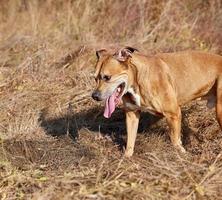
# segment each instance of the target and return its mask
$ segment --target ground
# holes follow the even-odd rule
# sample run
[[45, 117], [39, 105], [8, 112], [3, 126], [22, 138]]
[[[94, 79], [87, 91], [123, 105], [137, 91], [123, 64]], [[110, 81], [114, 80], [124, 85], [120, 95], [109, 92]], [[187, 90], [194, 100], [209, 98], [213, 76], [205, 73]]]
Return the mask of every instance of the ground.
[[94, 87], [93, 73], [96, 60], [95, 50], [104, 47], [115, 49], [120, 46], [129, 45], [136, 47], [146, 54], [152, 54], [156, 52], [166, 52], [187, 49], [196, 49], [221, 54], [221, 32], [222, 6], [221, 2], [216, 0], [210, 1], [181, 1], [173, 0], [165, 1], [151, 0], [142, 2], [132, 1], [79, 1], [37, 1], [33, 0], [27, 1], [13, 0], [0, 3], [0, 130], [0, 199], [7, 199], [143, 199], [222, 199], [222, 132], [217, 122], [214, 109], [208, 109], [204, 101], [197, 100], [183, 106], [182, 110], [183, 116], [182, 131], [183, 135], [183, 144], [188, 153], [182, 154], [173, 149], [168, 136], [169, 129], [164, 118], [159, 118], [147, 113], [142, 113], [134, 154], [131, 158], [123, 157], [126, 139], [125, 116], [119, 107], [110, 119], [103, 118], [104, 103], [93, 102], [90, 95]]

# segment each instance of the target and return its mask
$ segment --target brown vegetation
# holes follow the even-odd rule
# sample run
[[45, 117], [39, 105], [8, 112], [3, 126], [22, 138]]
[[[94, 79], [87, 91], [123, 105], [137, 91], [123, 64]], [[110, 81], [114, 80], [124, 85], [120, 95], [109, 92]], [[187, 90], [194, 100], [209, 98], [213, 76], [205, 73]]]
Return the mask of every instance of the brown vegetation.
[[159, 0], [135, 1], [99, 0], [95, 1], [85, 0], [1, 0], [0, 5], [0, 142], [0, 199], [7, 199], [190, 199], [222, 199], [222, 133], [215, 119], [215, 111], [206, 109], [205, 102], [193, 102], [183, 108], [184, 121], [183, 125], [184, 143], [188, 155], [180, 155], [172, 149], [167, 134], [168, 130], [164, 119], [156, 118], [148, 114], [143, 115], [141, 122], [134, 155], [131, 159], [122, 158], [122, 152], [124, 148], [125, 135], [124, 114], [119, 109], [109, 121], [102, 117], [102, 105], [92, 101], [90, 95], [94, 84], [93, 69], [96, 59], [94, 50], [103, 47], [117, 48], [117, 46], [130, 45], [136, 47], [145, 53], [152, 53], [165, 51], [175, 51], [185, 49], [197, 49], [222, 54], [222, 4], [220, 0]]

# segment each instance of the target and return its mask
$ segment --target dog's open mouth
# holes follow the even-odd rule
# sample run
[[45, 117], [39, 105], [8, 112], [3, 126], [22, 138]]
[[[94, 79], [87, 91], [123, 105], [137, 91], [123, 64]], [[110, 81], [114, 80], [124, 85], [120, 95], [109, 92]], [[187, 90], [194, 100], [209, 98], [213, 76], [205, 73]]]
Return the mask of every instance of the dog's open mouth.
[[120, 101], [122, 96], [123, 96], [123, 94], [125, 87], [125, 83], [121, 83], [114, 91], [113, 94], [106, 99], [104, 114], [104, 117], [109, 118], [110, 118], [112, 114], [115, 110], [116, 107]]

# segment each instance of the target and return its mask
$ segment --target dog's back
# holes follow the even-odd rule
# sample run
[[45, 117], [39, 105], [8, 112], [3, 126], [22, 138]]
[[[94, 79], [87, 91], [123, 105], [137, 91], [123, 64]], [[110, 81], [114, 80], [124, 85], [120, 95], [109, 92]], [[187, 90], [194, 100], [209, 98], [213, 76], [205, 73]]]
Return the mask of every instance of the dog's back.
[[177, 90], [178, 96], [178, 101], [182, 104], [193, 99], [200, 97], [208, 93], [208, 92], [213, 86], [218, 75], [218, 74], [222, 73], [222, 56], [217, 55], [203, 52], [195, 51], [181, 51], [183, 52], [171, 53], [167, 53], [157, 54], [156, 56], [165, 62], [169, 68], [169, 72], [173, 80]]

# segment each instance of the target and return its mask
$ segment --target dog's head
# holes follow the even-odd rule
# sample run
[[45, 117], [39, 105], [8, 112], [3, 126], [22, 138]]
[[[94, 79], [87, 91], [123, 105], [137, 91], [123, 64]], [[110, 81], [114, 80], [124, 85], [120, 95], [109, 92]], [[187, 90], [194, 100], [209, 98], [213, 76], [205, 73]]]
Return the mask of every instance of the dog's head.
[[104, 114], [105, 118], [109, 118], [114, 111], [116, 106], [120, 101], [123, 95], [126, 94], [129, 86], [128, 65], [128, 59], [132, 57], [132, 54], [136, 49], [130, 47], [126, 47], [121, 49], [114, 54], [110, 54], [107, 50], [103, 49], [96, 52], [97, 58], [98, 58], [96, 66], [95, 75], [95, 79], [97, 84], [96, 88], [92, 94], [92, 99], [99, 101], [105, 100], [106, 102]]

